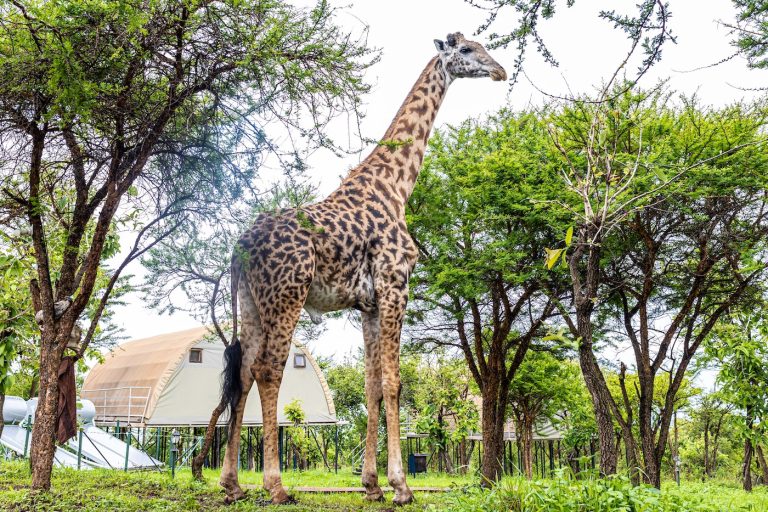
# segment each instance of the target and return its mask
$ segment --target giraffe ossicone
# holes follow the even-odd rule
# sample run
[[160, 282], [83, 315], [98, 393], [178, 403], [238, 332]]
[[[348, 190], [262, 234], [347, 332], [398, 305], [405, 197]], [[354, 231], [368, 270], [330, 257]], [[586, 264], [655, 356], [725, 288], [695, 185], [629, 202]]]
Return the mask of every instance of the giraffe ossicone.
[[[224, 397], [230, 401], [230, 432], [240, 432], [245, 401], [254, 381], [257, 385], [262, 405], [264, 432], [264, 485], [275, 504], [290, 500], [281, 482], [278, 454], [277, 397], [294, 330], [302, 309], [306, 310], [313, 321], [320, 322], [323, 313], [351, 308], [361, 311], [365, 352], [365, 394], [369, 413], [362, 479], [367, 498], [375, 501], [384, 497], [378, 482], [376, 454], [380, 405], [385, 401], [388, 457], [387, 479], [395, 491], [394, 504], [410, 503], [414, 495], [407, 486], [401, 458], [399, 411], [400, 376], [399, 371], [400, 334], [408, 295], [408, 280], [418, 258], [417, 248], [409, 234], [405, 222], [405, 206], [418, 176], [435, 116], [453, 79], [489, 77], [497, 81], [506, 80], [506, 72], [479, 43], [467, 40], [458, 31], [434, 42], [439, 54], [431, 59], [406, 97], [381, 142], [362, 163], [350, 171], [339, 187], [324, 200], [295, 210], [260, 215], [238, 241], [232, 258], [233, 344], [243, 354], [224, 368], [238, 385], [224, 388]], [[245, 496], [236, 479], [240, 435], [229, 435], [220, 482], [230, 503]], [[238, 338], [238, 303], [241, 311], [240, 333]]]

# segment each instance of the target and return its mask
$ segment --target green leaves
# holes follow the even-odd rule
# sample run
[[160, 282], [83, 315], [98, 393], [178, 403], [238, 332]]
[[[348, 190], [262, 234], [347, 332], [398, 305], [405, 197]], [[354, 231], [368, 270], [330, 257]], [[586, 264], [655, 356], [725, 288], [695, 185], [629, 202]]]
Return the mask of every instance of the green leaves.
[[566, 232], [564, 242], [565, 240], [565, 247], [558, 249], [545, 248], [546, 257], [545, 262], [545, 266], [547, 270], [552, 270], [560, 260], [563, 266], [567, 266], [567, 261], [566, 257], [568, 248], [570, 247], [572, 242], [574, 229], [573, 226], [569, 226]]
[[565, 255], [565, 249], [553, 249], [545, 248], [546, 254], [546, 258], [545, 265], [548, 270], [550, 270], [557, 264], [561, 257]]

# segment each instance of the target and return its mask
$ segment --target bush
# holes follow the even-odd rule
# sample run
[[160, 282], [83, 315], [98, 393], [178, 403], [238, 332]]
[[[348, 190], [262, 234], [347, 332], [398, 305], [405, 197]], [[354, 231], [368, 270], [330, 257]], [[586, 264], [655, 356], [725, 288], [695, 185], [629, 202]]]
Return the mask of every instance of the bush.
[[560, 470], [552, 480], [529, 481], [522, 478], [506, 479], [489, 491], [476, 486], [456, 490], [446, 497], [447, 509], [457, 512], [646, 512], [698, 512], [722, 510], [703, 503], [695, 494], [680, 492], [662, 492], [650, 486], [633, 487], [627, 477], [574, 479], [566, 470]]

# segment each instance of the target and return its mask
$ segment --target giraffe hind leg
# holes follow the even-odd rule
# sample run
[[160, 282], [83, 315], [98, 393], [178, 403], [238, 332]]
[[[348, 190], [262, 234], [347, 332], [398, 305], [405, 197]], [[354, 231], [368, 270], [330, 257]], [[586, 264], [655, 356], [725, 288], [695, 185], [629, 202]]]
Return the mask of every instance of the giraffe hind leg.
[[225, 502], [230, 503], [244, 498], [245, 494], [239, 485], [237, 472], [239, 448], [243, 417], [248, 395], [254, 381], [252, 373], [250, 369], [253, 357], [253, 350], [262, 334], [259, 316], [252, 299], [249, 295], [247, 290], [240, 288], [239, 299], [241, 303], [242, 327], [239, 343], [235, 345], [230, 345], [225, 351], [224, 396], [230, 403], [229, 433], [220, 480], [220, 485], [225, 488], [226, 495]]
[[265, 329], [264, 346], [259, 349], [254, 362], [250, 367], [258, 388], [262, 407], [263, 422], [264, 470], [264, 487], [270, 494], [271, 499], [274, 504], [283, 504], [292, 501], [283, 487], [280, 472], [280, 464], [278, 448], [278, 412], [277, 408], [278, 396], [284, 369], [289, 353], [293, 332], [301, 310], [300, 306], [283, 311], [284, 316], [279, 323], [274, 324], [273, 328]]
[[258, 387], [262, 408], [264, 440], [264, 487], [270, 494], [273, 503], [278, 504], [286, 503], [291, 500], [281, 482], [278, 446], [278, 394], [283, 376], [284, 369], [290, 350], [295, 328], [302, 310], [311, 282], [311, 278], [294, 271], [289, 277], [286, 272], [274, 278], [284, 286], [262, 297], [259, 304], [262, 332], [250, 369]]

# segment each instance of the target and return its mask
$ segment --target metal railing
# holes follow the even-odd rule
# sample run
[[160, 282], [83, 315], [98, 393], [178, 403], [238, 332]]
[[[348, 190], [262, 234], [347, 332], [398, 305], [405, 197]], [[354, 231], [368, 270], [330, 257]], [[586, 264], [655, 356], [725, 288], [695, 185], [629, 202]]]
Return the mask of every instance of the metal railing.
[[147, 386], [126, 386], [124, 387], [88, 389], [81, 390], [81, 397], [90, 400], [94, 405], [96, 409], [95, 423], [103, 425], [110, 425], [118, 423], [137, 425], [145, 424], [147, 408], [152, 388]]

